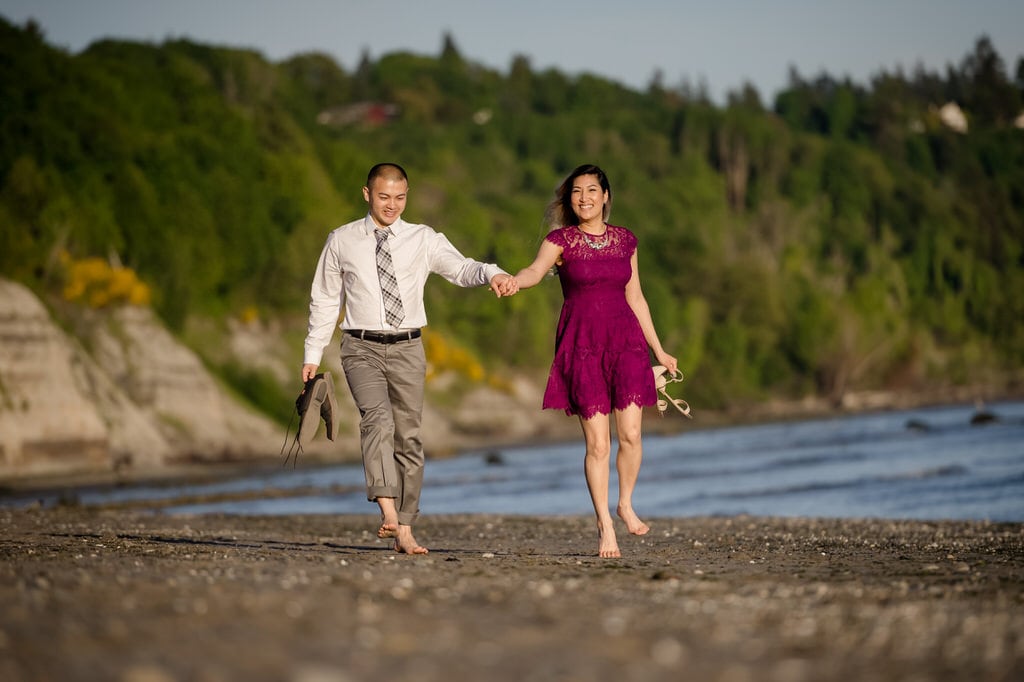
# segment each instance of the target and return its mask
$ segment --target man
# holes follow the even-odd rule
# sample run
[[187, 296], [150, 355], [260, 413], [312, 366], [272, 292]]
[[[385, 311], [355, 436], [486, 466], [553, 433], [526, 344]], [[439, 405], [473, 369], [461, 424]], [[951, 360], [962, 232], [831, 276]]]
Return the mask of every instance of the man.
[[467, 287], [489, 285], [497, 296], [513, 293], [510, 275], [495, 265], [481, 263], [463, 256], [442, 234], [425, 225], [402, 221], [409, 189], [407, 173], [398, 164], [382, 163], [371, 168], [362, 194], [369, 205], [369, 215], [331, 231], [320, 257], [311, 289], [310, 314], [302, 371], [303, 382], [314, 377], [325, 347], [330, 343], [343, 303], [341, 358], [348, 385], [361, 416], [360, 438], [368, 500], [378, 502], [382, 519], [378, 537], [394, 537], [396, 552], [423, 555], [429, 551], [415, 540], [411, 528], [418, 515], [423, 475], [424, 455], [420, 435], [426, 365], [420, 329], [427, 324], [423, 298], [425, 281], [430, 273], [437, 273], [456, 285]]

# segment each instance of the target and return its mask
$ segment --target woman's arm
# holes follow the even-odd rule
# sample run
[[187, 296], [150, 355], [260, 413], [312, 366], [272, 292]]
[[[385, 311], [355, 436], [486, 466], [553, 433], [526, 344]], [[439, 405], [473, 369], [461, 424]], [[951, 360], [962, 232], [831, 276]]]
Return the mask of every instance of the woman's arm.
[[672, 373], [677, 372], [677, 359], [666, 353], [662, 347], [654, 326], [648, 305], [642, 292], [638, 272], [638, 257], [635, 250], [631, 258], [632, 275], [625, 289], [625, 296], [639, 323], [646, 341], [653, 351], [658, 363], [665, 366]]
[[518, 288], [529, 288], [539, 283], [547, 273], [560, 259], [563, 249], [545, 238], [533, 263], [517, 273], [514, 278], [518, 284]]

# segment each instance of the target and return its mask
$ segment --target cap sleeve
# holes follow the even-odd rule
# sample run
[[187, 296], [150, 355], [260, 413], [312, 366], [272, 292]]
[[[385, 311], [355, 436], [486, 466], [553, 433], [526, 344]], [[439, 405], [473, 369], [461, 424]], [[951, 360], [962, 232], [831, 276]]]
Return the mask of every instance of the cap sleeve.
[[638, 239], [634, 233], [630, 230], [624, 228], [626, 235], [626, 243], [627, 251], [632, 255], [637, 249]]
[[609, 225], [609, 229], [615, 231], [616, 235], [616, 240], [621, 250], [620, 252], [631, 256], [637, 249], [638, 239], [634, 233], [629, 229], [621, 226], [615, 226]]
[[545, 236], [545, 240], [550, 242], [559, 247], [564, 249], [568, 246], [565, 232], [566, 232], [565, 228], [557, 228], [559, 229], [552, 230]]

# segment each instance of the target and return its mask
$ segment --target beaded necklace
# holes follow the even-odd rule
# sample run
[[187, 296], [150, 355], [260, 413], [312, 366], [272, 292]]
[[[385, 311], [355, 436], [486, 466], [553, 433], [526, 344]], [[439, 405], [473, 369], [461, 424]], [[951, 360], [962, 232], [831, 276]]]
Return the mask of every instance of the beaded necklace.
[[[606, 248], [609, 244], [610, 239], [607, 226], [604, 232], [600, 235], [591, 235], [578, 226], [576, 226], [579, 231], [583, 236], [585, 242], [591, 249], [598, 250]], [[599, 237], [601, 241], [593, 240], [593, 236]]]

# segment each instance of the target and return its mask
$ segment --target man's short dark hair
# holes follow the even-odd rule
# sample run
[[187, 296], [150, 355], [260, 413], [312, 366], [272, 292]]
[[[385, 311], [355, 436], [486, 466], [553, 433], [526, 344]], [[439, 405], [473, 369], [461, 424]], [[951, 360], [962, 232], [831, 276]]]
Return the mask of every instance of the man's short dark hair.
[[371, 187], [374, 180], [379, 177], [384, 177], [385, 179], [402, 180], [408, 181], [408, 176], [405, 170], [399, 165], [395, 163], [386, 162], [377, 164], [370, 169], [367, 178], [366, 187]]

